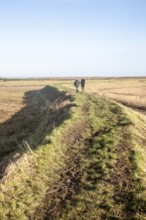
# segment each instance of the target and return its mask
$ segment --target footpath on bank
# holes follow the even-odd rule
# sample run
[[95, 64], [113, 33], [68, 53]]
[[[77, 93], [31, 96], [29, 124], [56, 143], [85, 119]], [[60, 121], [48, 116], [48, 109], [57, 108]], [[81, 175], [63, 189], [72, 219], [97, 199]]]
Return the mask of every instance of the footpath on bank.
[[[121, 219], [129, 220], [138, 219], [142, 220], [146, 218], [146, 190], [144, 186], [146, 175], [143, 168], [146, 162], [143, 156], [145, 149], [145, 141], [144, 132], [146, 128], [146, 123], [144, 118], [121, 106], [114, 102], [101, 97], [97, 97], [93, 95], [76, 93], [68, 89], [57, 89], [53, 87], [49, 87], [38, 93], [38, 104], [41, 104], [41, 119], [38, 128], [28, 144], [30, 149], [24, 150], [22, 158], [16, 163], [13, 171], [1, 186], [0, 200], [1, 200], [0, 218], [5, 219], [38, 219], [62, 220], [75, 219], [79, 220], [84, 219], [88, 220]], [[31, 147], [36, 142], [37, 148]], [[53, 94], [54, 98], [50, 98], [49, 94]]]

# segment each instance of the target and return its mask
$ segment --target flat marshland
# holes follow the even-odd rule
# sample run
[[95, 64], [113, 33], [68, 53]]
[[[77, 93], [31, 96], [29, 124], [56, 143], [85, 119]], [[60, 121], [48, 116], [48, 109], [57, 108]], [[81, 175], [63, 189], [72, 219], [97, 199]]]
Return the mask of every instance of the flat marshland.
[[73, 80], [14, 80], [0, 81], [0, 153], [0, 170], [1, 174], [0, 195], [0, 219], [37, 219], [66, 220], [70, 219], [103, 220], [107, 219], [136, 220], [142, 220], [146, 219], [146, 163], [145, 155], [146, 151], [146, 78], [112, 78], [110, 79], [86, 79], [85, 93], [76, 93], [73, 84]]

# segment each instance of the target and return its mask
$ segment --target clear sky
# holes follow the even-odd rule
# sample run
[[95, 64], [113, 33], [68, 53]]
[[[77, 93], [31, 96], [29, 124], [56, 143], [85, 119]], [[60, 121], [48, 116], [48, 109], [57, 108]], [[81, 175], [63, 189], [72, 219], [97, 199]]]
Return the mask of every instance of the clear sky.
[[0, 0], [0, 76], [3, 77], [30, 77], [71, 76], [146, 76], [146, 0]]

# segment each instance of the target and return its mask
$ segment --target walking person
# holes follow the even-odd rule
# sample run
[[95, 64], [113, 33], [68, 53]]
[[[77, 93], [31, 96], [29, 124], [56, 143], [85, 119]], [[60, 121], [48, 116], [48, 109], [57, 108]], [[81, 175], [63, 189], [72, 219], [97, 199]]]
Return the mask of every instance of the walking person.
[[80, 82], [77, 78], [74, 82], [74, 85], [76, 89], [76, 91], [77, 93], [79, 88]]
[[83, 77], [81, 80], [81, 85], [82, 93], [84, 93], [85, 81], [85, 79]]

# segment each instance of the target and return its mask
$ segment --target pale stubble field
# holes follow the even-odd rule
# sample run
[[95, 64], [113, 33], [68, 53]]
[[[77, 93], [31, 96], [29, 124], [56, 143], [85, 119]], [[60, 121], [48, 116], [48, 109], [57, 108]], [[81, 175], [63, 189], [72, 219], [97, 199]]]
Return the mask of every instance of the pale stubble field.
[[88, 81], [87, 83], [86, 90], [87, 92], [96, 94], [107, 98], [112, 99], [125, 105], [132, 108], [142, 110], [142, 112], [146, 111], [146, 79], [142, 79], [138, 78], [136, 79], [132, 78], [134, 79], [116, 79], [106, 80], [90, 81], [88, 85]]

